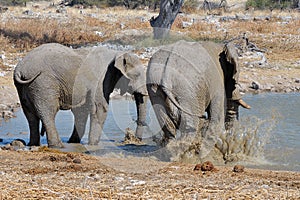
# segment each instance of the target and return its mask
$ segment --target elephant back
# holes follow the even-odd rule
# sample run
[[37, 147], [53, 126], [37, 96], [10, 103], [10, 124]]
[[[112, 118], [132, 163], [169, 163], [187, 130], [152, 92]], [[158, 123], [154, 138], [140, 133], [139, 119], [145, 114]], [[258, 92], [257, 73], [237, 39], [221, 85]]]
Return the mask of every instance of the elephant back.
[[66, 71], [73, 72], [77, 70], [80, 64], [80, 60], [77, 55], [72, 49], [56, 43], [48, 43], [50, 44], [45, 44], [38, 47], [29, 52], [16, 66], [15, 71], [21, 74], [23, 79], [27, 80], [31, 78], [35, 74], [39, 72], [47, 74], [58, 75], [66, 74]]
[[180, 101], [180, 98], [184, 98], [188, 95], [192, 99], [197, 99], [197, 102], [190, 102], [190, 105], [196, 109], [199, 104], [198, 102], [205, 102], [205, 106], [208, 106], [212, 98], [219, 95], [218, 93], [223, 93], [224, 89], [223, 76], [219, 68], [220, 65], [217, 61], [215, 54], [206, 49], [206, 45], [196, 42], [178, 41], [178, 42], [163, 47], [153, 55], [149, 63], [147, 71], [147, 83], [154, 83], [162, 86]]
[[[222, 80], [220, 68], [216, 51], [209, 46], [214, 46], [211, 44], [204, 44], [196, 42], [179, 41], [175, 43], [164, 47], [159, 50], [154, 54], [149, 63], [149, 70], [154, 70], [154, 68], [162, 74], [166, 75], [171, 73], [175, 74], [174, 78], [184, 80], [185, 78], [188, 82], [199, 82], [199, 79], [204, 79], [201, 81], [201, 88], [203, 85], [203, 83], [209, 83], [214, 78]], [[219, 46], [216, 46], [215, 49], [219, 50]], [[194, 83], [190, 85], [196, 86]], [[160, 77], [158, 78], [164, 79], [165, 78]], [[205, 87], [209, 87], [208, 85]]]

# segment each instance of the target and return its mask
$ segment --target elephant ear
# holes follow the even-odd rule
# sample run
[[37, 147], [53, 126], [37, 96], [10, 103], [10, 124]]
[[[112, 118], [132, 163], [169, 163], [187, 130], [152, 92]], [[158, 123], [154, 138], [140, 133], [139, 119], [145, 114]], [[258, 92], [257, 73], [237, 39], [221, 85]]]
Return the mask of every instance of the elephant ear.
[[233, 66], [234, 67], [233, 72], [233, 77], [236, 81], [238, 76], [238, 74], [237, 73], [239, 68], [238, 59], [238, 54], [234, 44], [231, 42], [227, 44], [226, 44], [224, 48], [224, 50], [226, 57], [227, 62], [231, 63]]
[[132, 63], [132, 55], [131, 55], [128, 53], [120, 53], [122, 54], [118, 54], [115, 58], [115, 66], [127, 79], [131, 79], [128, 75], [129, 72], [134, 69], [134, 65]]

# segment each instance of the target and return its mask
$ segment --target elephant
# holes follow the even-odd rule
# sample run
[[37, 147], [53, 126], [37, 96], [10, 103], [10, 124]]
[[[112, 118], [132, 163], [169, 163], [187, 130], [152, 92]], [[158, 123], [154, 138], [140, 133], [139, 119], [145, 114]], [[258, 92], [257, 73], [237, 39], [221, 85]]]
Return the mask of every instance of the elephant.
[[[147, 81], [147, 91], [156, 116], [164, 134], [163, 139], [163, 144], [166, 144], [171, 139], [175, 138], [178, 130], [184, 135], [193, 134], [198, 136], [200, 133], [202, 139], [201, 144], [200, 157], [207, 155], [217, 143], [220, 143], [219, 136], [225, 128], [225, 118], [234, 119], [227, 116], [229, 115], [236, 116], [238, 106], [230, 107], [230, 113], [226, 107], [227, 99], [238, 105], [242, 98], [238, 94], [238, 90], [237, 86], [238, 82], [237, 75], [238, 70], [237, 57], [232, 57], [237, 55], [235, 48], [231, 43], [225, 45], [212, 42], [190, 42], [181, 40], [172, 44], [164, 46], [154, 53], [149, 62], [146, 75]], [[205, 133], [200, 132], [207, 120], [208, 124]]]
[[[105, 120], [109, 102], [109, 96], [115, 87], [121, 87], [123, 92], [129, 90], [133, 94], [136, 101], [137, 111], [138, 116], [136, 134], [141, 138], [146, 116], [146, 102], [147, 92], [145, 84], [146, 77], [145, 67], [138, 58], [137, 56], [130, 52], [121, 52], [112, 50], [102, 47], [74, 49], [55, 43], [44, 44], [30, 51], [17, 65], [14, 71], [14, 83], [18, 93], [21, 105], [29, 125], [30, 133], [29, 146], [40, 146], [40, 136], [46, 132], [48, 146], [60, 148], [64, 147], [55, 126], [55, 116], [59, 110], [71, 110], [74, 116], [74, 126], [72, 134], [68, 142], [71, 143], [79, 143], [83, 137], [88, 116], [90, 116], [90, 127], [88, 139], [88, 144], [95, 145], [99, 143], [103, 125]], [[39, 131], [40, 123], [42, 121], [42, 127]]]

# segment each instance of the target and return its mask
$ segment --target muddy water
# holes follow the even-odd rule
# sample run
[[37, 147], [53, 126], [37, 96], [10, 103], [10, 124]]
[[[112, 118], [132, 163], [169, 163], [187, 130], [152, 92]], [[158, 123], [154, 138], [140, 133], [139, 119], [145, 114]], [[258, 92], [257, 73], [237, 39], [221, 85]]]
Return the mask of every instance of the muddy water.
[[[263, 152], [260, 152], [261, 156], [257, 161], [258, 166], [265, 168], [300, 171], [300, 97], [300, 93], [285, 94], [265, 93], [267, 94], [250, 95], [245, 96], [245, 100], [252, 105], [252, 110], [241, 110], [241, 122], [247, 127], [252, 124], [252, 132], [258, 132], [260, 139], [257, 143], [264, 142]], [[257, 130], [254, 128], [257, 127]]]
[[[236, 129], [236, 133], [232, 133], [232, 137], [229, 136], [231, 152], [230, 156], [237, 154], [238, 162], [250, 166], [269, 169], [287, 170], [300, 171], [300, 124], [299, 120], [300, 116], [300, 93], [284, 94], [267, 93], [269, 94], [247, 95], [243, 98], [252, 106], [251, 110], [240, 109], [240, 122]], [[110, 108], [101, 139], [100, 145], [96, 147], [92, 147], [84, 145], [80, 151], [87, 151], [98, 155], [110, 157], [118, 155], [149, 156], [167, 161], [174, 155], [170, 155], [158, 147], [152, 140], [153, 136], [160, 137], [160, 130], [150, 104], [148, 104], [149, 110], [147, 120], [149, 126], [144, 137], [144, 144], [134, 145], [126, 145], [122, 144], [125, 129], [128, 128], [135, 130], [135, 123], [136, 115], [134, 102], [125, 100], [112, 100], [110, 104]], [[0, 128], [0, 136], [3, 140], [2, 145], [9, 143], [14, 139], [18, 138], [23, 139], [27, 142], [29, 137], [28, 132], [27, 123], [21, 109], [20, 111], [16, 113], [17, 117], [6, 122], [2, 121]], [[73, 117], [70, 111], [60, 111], [56, 118], [57, 127], [63, 142], [67, 141], [72, 130], [73, 122]], [[76, 150], [77, 147], [67, 145], [68, 150]], [[83, 144], [87, 143], [87, 133], [83, 139]], [[46, 144], [46, 140], [44, 136], [41, 143]]]

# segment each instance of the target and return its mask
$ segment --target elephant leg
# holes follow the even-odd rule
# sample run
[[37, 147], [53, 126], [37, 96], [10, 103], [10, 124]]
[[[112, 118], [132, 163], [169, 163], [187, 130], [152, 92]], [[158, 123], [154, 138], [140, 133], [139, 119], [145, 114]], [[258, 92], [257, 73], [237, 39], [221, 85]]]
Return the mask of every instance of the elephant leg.
[[215, 146], [219, 137], [222, 133], [222, 132], [224, 125], [224, 100], [224, 96], [220, 95], [212, 99], [212, 100], [209, 107], [209, 123], [206, 131], [203, 135], [201, 147], [201, 157], [205, 157]]
[[55, 117], [56, 113], [54, 113], [50, 115], [52, 116], [42, 116], [42, 122], [44, 125], [46, 132], [48, 147], [58, 148], [62, 148], [64, 147], [62, 142], [56, 129], [55, 124]]
[[142, 140], [143, 132], [144, 132], [144, 128], [146, 125], [146, 116], [147, 98], [146, 96], [139, 93], [134, 93], [135, 100], [136, 104], [137, 114], [137, 124], [135, 136], [140, 140]]
[[30, 111], [29, 110], [29, 109], [25, 107], [27, 106], [23, 106], [23, 111], [28, 122], [30, 131], [30, 139], [28, 145], [29, 146], [40, 146], [40, 138], [39, 125], [40, 121], [39, 117]]
[[[174, 110], [170, 107], [172, 104], [168, 99], [165, 94], [160, 87], [156, 86], [151, 86], [148, 90], [149, 95], [153, 109], [156, 115], [156, 117], [160, 125], [160, 126], [164, 133], [163, 143], [166, 143], [171, 139], [176, 137], [176, 128], [177, 128], [174, 117], [175, 117], [175, 113], [173, 113]], [[179, 116], [176, 118], [180, 118]]]
[[90, 116], [90, 127], [88, 139], [88, 144], [91, 145], [96, 145], [99, 143], [102, 132], [103, 127], [105, 120], [107, 116], [107, 110], [108, 110], [107, 106], [106, 106], [99, 104], [97, 105], [95, 105], [93, 111]]
[[47, 100], [47, 102], [51, 102], [51, 104], [47, 103], [43, 99], [39, 99], [35, 101], [37, 106], [37, 112], [40, 113], [40, 117], [46, 131], [46, 132], [48, 147], [60, 148], [64, 147], [62, 142], [57, 131], [55, 124], [55, 117], [59, 109], [59, 107], [55, 105], [59, 105], [58, 100], [51, 99]]
[[77, 108], [72, 109], [72, 112], [74, 116], [74, 126], [72, 134], [68, 141], [68, 143], [80, 143], [81, 140], [85, 132], [86, 124], [88, 117], [89, 112], [88, 111], [86, 106], [82, 106]]

